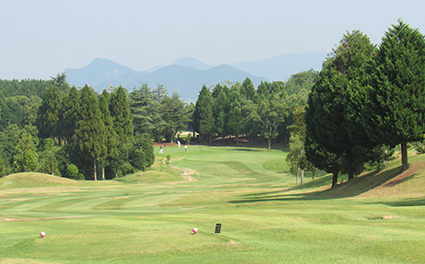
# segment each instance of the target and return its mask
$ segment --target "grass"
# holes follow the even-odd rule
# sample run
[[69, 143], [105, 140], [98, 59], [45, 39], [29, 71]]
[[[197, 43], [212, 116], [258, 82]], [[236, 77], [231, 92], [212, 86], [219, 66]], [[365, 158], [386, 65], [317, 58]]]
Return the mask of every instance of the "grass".
[[[284, 160], [287, 153], [285, 149], [268, 151], [259, 147], [190, 147], [186, 153], [183, 148], [166, 146], [163, 156], [171, 155], [170, 167], [161, 169], [158, 163], [148, 171], [105, 182], [79, 182], [49, 175], [29, 173], [11, 175], [0, 179], [0, 263], [241, 263], [423, 263], [425, 240], [425, 197], [423, 190], [425, 179], [425, 156], [412, 156], [410, 170], [399, 174], [399, 160], [393, 161], [385, 171], [366, 173], [349, 182], [342, 176], [336, 189], [329, 190], [332, 175], [320, 175], [313, 182], [308, 174], [303, 185], [298, 187]], [[214, 234], [215, 223], [222, 223], [222, 233]], [[194, 236], [191, 231], [196, 226], [200, 231]], [[45, 239], [38, 236], [41, 231], [47, 232]]]

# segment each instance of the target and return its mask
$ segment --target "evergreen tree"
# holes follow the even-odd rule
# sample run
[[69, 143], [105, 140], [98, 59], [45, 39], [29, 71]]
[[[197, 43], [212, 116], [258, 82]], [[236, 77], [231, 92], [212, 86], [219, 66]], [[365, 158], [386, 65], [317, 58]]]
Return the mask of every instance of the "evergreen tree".
[[308, 106], [306, 112], [306, 116], [307, 134], [311, 139], [329, 152], [339, 155], [344, 155], [347, 160], [349, 179], [353, 178], [358, 164], [354, 161], [359, 160], [353, 151], [356, 146], [365, 146], [371, 149], [375, 146], [368, 138], [364, 132], [359, 116], [362, 107], [359, 95], [361, 72], [375, 51], [375, 46], [371, 44], [369, 38], [358, 30], [344, 35], [339, 45], [323, 64], [323, 68], [319, 75], [319, 79], [313, 87], [308, 99]]
[[380, 45], [378, 53], [374, 57], [368, 70], [368, 90], [363, 115], [364, 126], [369, 137], [376, 143], [394, 146], [401, 143], [402, 165], [402, 170], [408, 169], [407, 142], [422, 140], [425, 132], [425, 37], [417, 29], [413, 29], [408, 25], [399, 20], [398, 24], [393, 26], [386, 33]]
[[211, 94], [207, 87], [203, 85], [198, 97], [195, 108], [194, 117], [194, 123], [193, 121], [194, 129], [205, 139], [209, 139], [210, 145], [212, 144], [212, 138], [214, 130], [214, 121], [212, 109], [212, 101]]
[[129, 97], [130, 111], [133, 117], [133, 122], [134, 132], [142, 134], [145, 133], [150, 133], [154, 130], [154, 126], [153, 121], [159, 118], [154, 118], [159, 114], [153, 106], [154, 104], [153, 95], [147, 83], [143, 83], [139, 89], [135, 89], [130, 93]]
[[240, 83], [236, 83], [230, 88], [229, 95], [229, 101], [230, 109], [228, 115], [228, 124], [227, 122], [228, 134], [236, 136], [236, 144], [239, 145], [239, 135], [243, 133], [245, 127], [244, 125], [243, 108], [243, 99], [241, 93], [241, 87]]
[[59, 122], [59, 112], [61, 108], [61, 94], [57, 86], [51, 86], [46, 92], [45, 96], [39, 109], [38, 118], [38, 123], [37, 127], [38, 127], [40, 133], [40, 137], [44, 138], [49, 137], [53, 138], [57, 136], [59, 131], [58, 120]]
[[115, 131], [119, 137], [119, 140], [125, 141], [131, 139], [133, 136], [133, 128], [132, 124], [133, 118], [131, 114], [128, 100], [126, 92], [123, 87], [119, 86], [117, 90], [111, 96], [109, 104], [110, 113], [113, 119], [113, 127]]
[[[223, 143], [224, 146], [225, 144], [225, 138], [228, 134], [228, 126], [227, 128], [228, 120], [228, 114], [230, 106], [228, 98], [228, 96], [223, 88], [222, 89], [220, 85], [220, 90], [218, 93], [217, 97], [213, 102], [213, 114], [215, 126], [215, 131], [219, 137], [222, 137]], [[214, 90], [213, 93], [214, 95]]]
[[106, 161], [116, 158], [118, 155], [118, 151], [117, 147], [119, 142], [118, 143], [117, 135], [113, 127], [113, 121], [109, 111], [108, 102], [104, 94], [101, 94], [99, 98], [99, 107], [103, 122], [105, 126], [105, 146], [107, 147], [107, 151], [106, 155], [101, 157], [102, 167], [102, 180], [105, 180], [105, 165]]
[[80, 148], [85, 155], [86, 159], [90, 160], [93, 164], [94, 180], [97, 181], [97, 162], [101, 160], [101, 158], [105, 156], [107, 152], [107, 148], [105, 144], [106, 138], [106, 128], [103, 122], [101, 113], [99, 109], [98, 101], [93, 90], [85, 84], [81, 91], [81, 120], [77, 124], [76, 134], [78, 139]]
[[21, 139], [19, 143], [16, 147], [16, 154], [14, 155], [14, 159], [15, 171], [18, 172], [37, 171], [39, 166], [37, 149], [33, 139], [31, 135], [26, 132], [22, 134]]
[[17, 154], [17, 150], [16, 147], [20, 141], [21, 139], [22, 130], [15, 124], [13, 124], [9, 126], [0, 134], [0, 143], [1, 153], [2, 153], [4, 157], [4, 161], [9, 173], [10, 173], [13, 166], [13, 157]]
[[342, 170], [342, 158], [338, 155], [335, 154], [328, 151], [319, 144], [315, 142], [307, 134], [304, 146], [306, 154], [307, 160], [313, 164], [317, 168], [327, 172], [333, 174], [332, 181], [332, 187], [335, 187], [337, 184], [339, 172]]
[[65, 97], [62, 104], [61, 117], [61, 131], [62, 131], [61, 135], [70, 141], [75, 135], [76, 125], [79, 120], [81, 115], [80, 112], [80, 96], [75, 86], [70, 89], [69, 95]]

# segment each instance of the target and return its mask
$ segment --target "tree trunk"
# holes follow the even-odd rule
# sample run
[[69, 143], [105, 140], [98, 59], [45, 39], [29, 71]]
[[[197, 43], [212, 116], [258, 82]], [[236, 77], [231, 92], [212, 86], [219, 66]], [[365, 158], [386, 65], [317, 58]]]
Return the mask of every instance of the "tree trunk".
[[401, 151], [402, 167], [402, 171], [404, 171], [408, 169], [409, 168], [408, 159], [407, 148], [407, 144], [405, 143], [401, 143]]
[[296, 183], [298, 186], [299, 182], [299, 169], [297, 169], [296, 179]]
[[335, 187], [337, 184], [338, 176], [339, 172], [338, 171], [334, 171], [333, 173], [332, 184], [331, 188]]
[[102, 167], [102, 180], [105, 180], [105, 165], [103, 162]]
[[212, 143], [212, 136], [210, 136], [209, 139], [209, 144], [211, 147]]
[[312, 180], [316, 179], [315, 178], [315, 170], [314, 169], [310, 172], [312, 172]]
[[303, 183], [304, 173], [304, 169], [302, 169], [301, 172], [301, 186]]
[[223, 136], [222, 138], [223, 142], [223, 146], [225, 146], [225, 137]]
[[174, 139], [175, 131], [176, 130], [172, 129], [171, 142], [171, 143], [175, 143], [173, 141]]
[[97, 181], [97, 173], [96, 160], [94, 160], [94, 181]]
[[273, 140], [269, 139], [268, 140], [268, 150], [271, 150], [271, 141]]
[[348, 151], [346, 154], [348, 166], [348, 180], [350, 180], [354, 178], [353, 159], [353, 155], [351, 151]]
[[239, 145], [239, 138], [237, 133], [236, 136], [236, 145]]

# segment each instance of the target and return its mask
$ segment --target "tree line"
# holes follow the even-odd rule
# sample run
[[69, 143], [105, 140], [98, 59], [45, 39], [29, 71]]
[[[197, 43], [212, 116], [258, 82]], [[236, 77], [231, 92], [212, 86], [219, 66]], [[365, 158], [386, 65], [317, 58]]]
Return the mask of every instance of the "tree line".
[[425, 39], [418, 29], [414, 29], [400, 20], [397, 24], [388, 29], [379, 46], [372, 44], [367, 36], [358, 30], [346, 33], [338, 45], [324, 62], [318, 80], [312, 88], [305, 111], [305, 122], [306, 130], [304, 144], [306, 159], [318, 168], [333, 174], [332, 186], [336, 186], [339, 172], [347, 172], [349, 180], [363, 171], [365, 162], [373, 162], [384, 163], [395, 146], [401, 145], [402, 170], [408, 169], [407, 143], [417, 141], [423, 141], [425, 132]]
[[[0, 134], [1, 149], [0, 172], [2, 176], [15, 172], [34, 171], [54, 174], [72, 178], [97, 180], [100, 173], [102, 179], [112, 178], [139, 170], [143, 170], [153, 164], [154, 160], [152, 141], [149, 134], [133, 134], [133, 118], [130, 112], [130, 107], [126, 90], [120, 86], [110, 93], [105, 90], [99, 95], [90, 87], [86, 85], [78, 91], [75, 86], [70, 88], [66, 81], [66, 75], [59, 75], [53, 80], [43, 95], [43, 99], [37, 96], [33, 103], [26, 106], [29, 110], [25, 111], [25, 104], [19, 105], [23, 109], [13, 116], [13, 108], [16, 96], [5, 98], [0, 92], [0, 107], [2, 130]], [[22, 102], [29, 102], [28, 98], [24, 96], [17, 96]]]
[[261, 82], [256, 90], [250, 78], [246, 78], [242, 84], [238, 82], [234, 83], [224, 82], [209, 88], [204, 85], [199, 94], [192, 117], [192, 125], [195, 132], [199, 133], [198, 142], [209, 142], [210, 145], [214, 139], [221, 138], [223, 146], [226, 144], [226, 139], [234, 140], [238, 145], [240, 136], [246, 137], [252, 142], [259, 136], [267, 141], [268, 149], [271, 149], [272, 143], [279, 138], [286, 144], [289, 139], [288, 125], [292, 124], [293, 112], [296, 107], [302, 105], [306, 104], [307, 96], [318, 77], [318, 73], [313, 70], [308, 70], [292, 75], [288, 81], [284, 82]]

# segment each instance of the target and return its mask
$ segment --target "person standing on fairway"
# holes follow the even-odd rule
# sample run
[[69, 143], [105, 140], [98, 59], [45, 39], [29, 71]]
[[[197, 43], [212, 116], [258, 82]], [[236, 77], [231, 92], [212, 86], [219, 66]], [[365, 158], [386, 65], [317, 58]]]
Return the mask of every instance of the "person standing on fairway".
[[161, 145], [160, 147], [159, 154], [163, 154], [163, 150]]
[[185, 152], [187, 152], [187, 145], [185, 145]]

